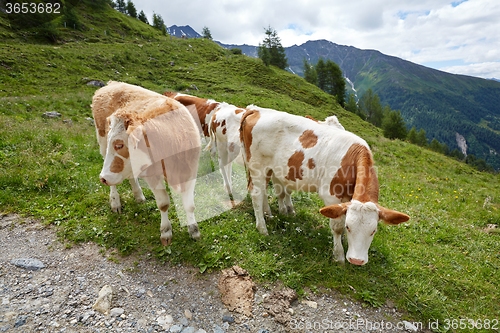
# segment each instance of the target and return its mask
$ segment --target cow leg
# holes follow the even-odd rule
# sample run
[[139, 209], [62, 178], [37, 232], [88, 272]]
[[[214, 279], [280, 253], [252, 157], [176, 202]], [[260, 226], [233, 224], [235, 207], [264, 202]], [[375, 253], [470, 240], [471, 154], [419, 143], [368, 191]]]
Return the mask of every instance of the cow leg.
[[221, 148], [222, 144], [217, 146], [218, 150], [218, 157], [219, 167], [223, 180], [224, 186], [229, 196], [232, 198], [232, 181], [231, 177], [232, 173], [232, 164], [229, 160], [228, 152], [226, 147]]
[[[109, 198], [111, 209], [113, 212], [117, 213], [121, 213], [121, 202], [119, 194], [115, 185], [111, 185], [113, 186], [110, 186], [110, 194]], [[107, 136], [101, 137], [98, 132], [97, 127], [96, 130], [96, 134], [100, 150], [100, 153], [105, 159], [107, 147]]]
[[[344, 249], [342, 243], [342, 235], [344, 231], [345, 225], [345, 214], [341, 217], [336, 219], [330, 219], [329, 223], [330, 227], [333, 237], [334, 245], [333, 254], [334, 260], [342, 264], [346, 263], [345, 262], [345, 258]], [[328, 193], [329, 188], [325, 188], [325, 191], [320, 191], [320, 196], [323, 200], [326, 207], [327, 206], [340, 203], [341, 201], [338, 197], [332, 196]]]
[[283, 184], [273, 177], [273, 185], [276, 196], [277, 196], [279, 209], [280, 214], [287, 214], [287, 208], [285, 204], [285, 199], [286, 193]]
[[162, 245], [167, 246], [171, 243], [172, 239], [172, 226], [170, 221], [168, 217], [168, 209], [170, 205], [170, 199], [168, 194], [166, 190], [165, 184], [162, 176], [155, 176], [151, 177], [143, 177], [152, 191], [155, 197], [158, 209], [160, 210], [161, 219], [160, 232], [160, 237]]
[[296, 212], [295, 212], [292, 201], [291, 200], [291, 193], [287, 190], [285, 188], [284, 204], [286, 208], [286, 213], [290, 215], [295, 215]]
[[264, 217], [264, 209], [269, 209], [270, 212], [269, 204], [267, 200], [266, 189], [267, 182], [265, 177], [259, 176], [261, 177], [251, 177], [251, 190], [250, 192], [252, 200], [256, 222], [256, 227], [259, 232], [264, 235], [268, 235], [268, 231], [266, 225]]
[[264, 189], [262, 196], [262, 207], [264, 215], [268, 218], [272, 218], [273, 217], [268, 198], [267, 193], [267, 187], [269, 183], [271, 178], [273, 177], [273, 173], [272, 170], [268, 170], [267, 175], [265, 180]]
[[181, 194], [183, 206], [186, 213], [187, 219], [187, 223], [188, 231], [191, 237], [196, 240], [200, 240], [201, 236], [198, 225], [195, 218], [194, 211], [195, 207], [194, 202], [194, 191], [196, 179], [194, 179], [189, 181], [185, 183], [186, 188]]
[[113, 186], [110, 186], [110, 198], [109, 196], [110, 201], [110, 205], [113, 212], [117, 213], [121, 213], [121, 205], [120, 196], [115, 185], [111, 185]]
[[344, 230], [345, 224], [345, 215], [341, 217], [336, 219], [330, 219], [330, 227], [333, 235], [334, 245], [333, 255], [335, 260], [343, 265], [345, 263], [345, 259], [344, 250], [342, 243], [342, 234]]
[[273, 175], [272, 178], [273, 184], [278, 201], [279, 210], [281, 214], [295, 214], [295, 212], [292, 201], [291, 200], [291, 191], [289, 190]]
[[137, 178], [130, 178], [129, 181], [131, 185], [132, 191], [135, 198], [136, 202], [141, 203], [145, 201], [146, 201], [146, 199], [140, 186]]

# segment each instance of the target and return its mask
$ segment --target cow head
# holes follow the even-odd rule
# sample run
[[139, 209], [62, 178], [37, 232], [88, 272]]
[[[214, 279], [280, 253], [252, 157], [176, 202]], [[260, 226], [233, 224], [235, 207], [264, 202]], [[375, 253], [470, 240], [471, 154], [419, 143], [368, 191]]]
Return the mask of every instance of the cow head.
[[348, 250], [345, 258], [352, 264], [357, 265], [365, 265], [368, 261], [368, 251], [377, 229], [378, 220], [382, 220], [389, 225], [396, 225], [400, 223], [408, 221], [410, 217], [406, 214], [385, 208], [372, 202], [363, 203], [356, 200], [351, 200], [353, 201], [340, 204], [323, 207], [320, 211], [324, 216], [335, 219], [345, 216], [345, 226], [348, 243]]
[[108, 119], [109, 130], [108, 134], [106, 155], [105, 155], [103, 167], [100, 174], [100, 182], [109, 186], [119, 184], [126, 178], [132, 178], [132, 169], [129, 152], [128, 143], [127, 125], [125, 120], [114, 115], [111, 115]]

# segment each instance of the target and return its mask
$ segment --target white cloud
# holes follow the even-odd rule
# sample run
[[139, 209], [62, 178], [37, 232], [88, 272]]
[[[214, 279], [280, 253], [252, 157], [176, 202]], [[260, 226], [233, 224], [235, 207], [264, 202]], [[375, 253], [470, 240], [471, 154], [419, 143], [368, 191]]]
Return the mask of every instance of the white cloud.
[[[358, 0], [354, 1], [328, 0], [280, 0], [271, 2], [263, 0], [218, 0], [209, 2], [198, 0], [185, 1], [171, 0], [167, 4], [152, 0], [137, 0], [133, 2], [139, 10], [143, 9], [150, 18], [154, 11], [162, 16], [166, 24], [189, 25], [199, 32], [205, 26], [209, 27], [214, 38], [224, 43], [257, 45], [264, 37], [264, 28], [270, 26], [277, 30], [284, 46], [299, 45], [309, 40], [326, 39], [338, 44], [349, 45], [363, 49], [373, 49], [420, 64], [460, 60], [464, 63], [483, 68], [481, 76], [489, 77], [496, 73], [487, 71], [488, 64], [500, 62], [500, 2], [496, 0], [471, 0], [465, 1], [443, 0]], [[462, 74], [471, 75], [470, 66], [455, 66], [453, 70], [468, 70]]]
[[493, 78], [500, 79], [500, 62], [485, 62], [481, 63], [477, 63], [468, 65], [444, 67], [440, 69], [450, 73], [467, 75], [485, 78]]

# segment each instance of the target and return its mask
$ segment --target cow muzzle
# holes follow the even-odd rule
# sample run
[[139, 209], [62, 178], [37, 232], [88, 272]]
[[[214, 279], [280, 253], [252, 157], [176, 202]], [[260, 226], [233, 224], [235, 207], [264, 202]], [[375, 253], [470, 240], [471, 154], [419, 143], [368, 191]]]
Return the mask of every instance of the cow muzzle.
[[351, 258], [348, 257], [347, 259], [351, 264], [361, 266], [367, 263], [366, 262], [366, 261], [361, 259]]

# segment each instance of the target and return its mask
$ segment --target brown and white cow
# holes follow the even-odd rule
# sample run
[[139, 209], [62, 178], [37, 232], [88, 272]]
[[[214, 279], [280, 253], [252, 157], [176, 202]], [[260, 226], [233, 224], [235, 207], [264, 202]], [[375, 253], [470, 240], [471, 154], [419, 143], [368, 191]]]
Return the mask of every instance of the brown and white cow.
[[192, 238], [199, 239], [200, 233], [194, 215], [194, 190], [201, 147], [200, 137], [197, 125], [188, 110], [180, 103], [175, 100], [140, 87], [124, 83], [111, 81], [104, 87], [96, 91], [93, 98], [92, 105], [100, 151], [104, 158], [104, 162], [100, 177], [102, 183], [111, 187], [110, 201], [113, 211], [120, 211], [121, 205], [116, 186], [126, 179], [130, 179], [136, 200], [143, 201], [144, 197], [136, 179], [143, 178], [152, 190], [161, 215], [161, 240], [163, 245], [168, 245], [172, 238], [172, 227], [167, 215], [170, 202], [164, 180], [168, 180], [169, 185], [181, 194], [183, 204], [187, 217], [188, 230]]
[[209, 138], [209, 124], [212, 116], [215, 111], [219, 106], [220, 103], [215, 101], [211, 99], [206, 99], [190, 95], [177, 92], [167, 91], [163, 95], [176, 100], [188, 108], [191, 113], [193, 117], [197, 122], [200, 127], [200, 132], [204, 137]]
[[201, 133], [210, 140], [207, 148], [217, 151], [219, 167], [223, 180], [224, 186], [229, 195], [233, 196], [232, 181], [232, 163], [240, 154], [240, 149], [239, 130], [241, 118], [246, 110], [224, 102], [217, 102], [211, 99], [206, 99], [181, 93], [171, 92], [166, 92], [163, 94], [175, 99], [187, 107], [193, 115], [199, 119]]
[[344, 262], [344, 251], [341, 240], [342, 233], [347, 229], [348, 249], [346, 257], [351, 264], [362, 265], [368, 263], [368, 250], [377, 228], [379, 218], [389, 224], [398, 224], [409, 220], [408, 215], [382, 207], [378, 204], [379, 186], [371, 151], [365, 141], [352, 133], [337, 127], [319, 123], [313, 120], [283, 112], [251, 106], [247, 106], [248, 110], [242, 118], [240, 132], [244, 157], [248, 172], [250, 191], [256, 219], [256, 227], [263, 235], [268, 233], [263, 214], [263, 208], [267, 178], [272, 175], [274, 187], [280, 186], [282, 191], [289, 193], [295, 190], [318, 193], [326, 207], [321, 209], [321, 213], [330, 218], [330, 225], [334, 238], [334, 258], [340, 262]]

